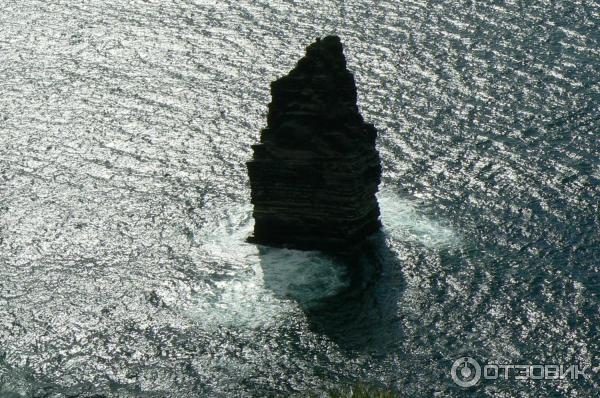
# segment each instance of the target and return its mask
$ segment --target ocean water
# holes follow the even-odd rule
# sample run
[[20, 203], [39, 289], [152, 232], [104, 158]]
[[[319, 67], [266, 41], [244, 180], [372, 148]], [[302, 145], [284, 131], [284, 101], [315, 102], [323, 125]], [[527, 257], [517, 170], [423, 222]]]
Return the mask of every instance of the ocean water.
[[[600, 4], [594, 0], [473, 1], [259, 0], [229, 1], [4, 0], [0, 6], [0, 397], [234, 397], [307, 396], [364, 382], [410, 396], [598, 397], [600, 384]], [[363, 262], [379, 264], [380, 274], [365, 275], [365, 283], [357, 285], [340, 260], [320, 253], [258, 247], [243, 242], [253, 227], [245, 164], [265, 122], [270, 82], [288, 72], [315, 37], [338, 33], [357, 83], [361, 113], [376, 126], [384, 170], [380, 196], [384, 230], [373, 238], [374, 256]], [[558, 364], [587, 366], [586, 377], [575, 380], [482, 380], [474, 387], [462, 388], [451, 380], [452, 362], [466, 355], [484, 364]]]

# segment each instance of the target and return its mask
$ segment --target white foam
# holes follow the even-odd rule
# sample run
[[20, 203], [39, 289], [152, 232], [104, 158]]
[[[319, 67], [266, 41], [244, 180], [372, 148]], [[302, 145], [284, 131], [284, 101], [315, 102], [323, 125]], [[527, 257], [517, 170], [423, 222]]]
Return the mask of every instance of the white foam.
[[431, 218], [424, 213], [414, 201], [402, 198], [392, 191], [384, 188], [377, 194], [381, 213], [381, 218], [385, 233], [392, 238], [401, 241], [406, 241], [417, 242], [428, 248], [433, 248], [456, 247], [462, 243], [459, 235], [452, 228], [442, 221]]
[[[324, 298], [335, 294], [350, 284], [344, 268], [320, 252], [283, 249], [258, 246], [244, 242], [254, 229], [250, 205], [238, 205], [214, 214], [212, 219], [205, 225], [197, 240], [202, 259], [219, 264], [214, 282], [207, 281], [207, 288], [194, 297], [194, 307], [185, 314], [199, 321], [206, 327], [266, 328], [285, 322], [293, 312], [310, 307]], [[414, 202], [400, 197], [390, 190], [383, 189], [378, 195], [384, 232], [394, 240], [417, 242], [429, 248], [440, 248], [460, 245], [460, 239], [453, 229], [425, 215]]]
[[203, 258], [218, 262], [226, 272], [218, 275], [220, 280], [209, 285], [194, 297], [194, 306], [185, 314], [203, 323], [203, 327], [266, 328], [285, 322], [293, 312], [313, 305], [323, 298], [333, 295], [348, 285], [345, 269], [323, 254], [313, 251], [301, 251], [257, 246], [244, 242], [253, 229], [253, 220], [251, 216], [251, 206], [235, 206], [217, 214], [203, 229], [203, 233], [198, 236], [199, 249]]

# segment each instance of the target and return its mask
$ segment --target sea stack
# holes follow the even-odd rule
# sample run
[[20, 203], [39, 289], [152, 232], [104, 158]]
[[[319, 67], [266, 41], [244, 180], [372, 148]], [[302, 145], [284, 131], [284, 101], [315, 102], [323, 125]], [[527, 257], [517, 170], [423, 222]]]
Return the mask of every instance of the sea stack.
[[328, 36], [308, 46], [305, 55], [287, 75], [271, 83], [272, 101], [269, 105], [266, 128], [261, 131], [260, 143], [253, 146], [253, 159], [247, 163], [255, 223], [254, 234], [247, 240], [259, 244], [309, 250], [346, 251], [360, 245], [367, 236], [380, 229], [379, 210], [376, 195], [381, 175], [380, 158], [375, 146], [377, 132], [373, 125], [364, 122], [357, 105], [357, 93], [353, 75], [347, 68], [341, 40], [336, 36]]

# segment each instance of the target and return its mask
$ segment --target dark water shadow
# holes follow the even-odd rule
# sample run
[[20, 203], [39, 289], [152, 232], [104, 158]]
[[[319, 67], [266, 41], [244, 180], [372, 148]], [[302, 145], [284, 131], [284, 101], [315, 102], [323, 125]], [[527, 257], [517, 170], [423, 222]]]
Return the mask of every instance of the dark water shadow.
[[[343, 349], [368, 353], [372, 355], [384, 354], [402, 338], [398, 307], [399, 297], [404, 287], [400, 271], [400, 261], [387, 244], [384, 233], [374, 234], [362, 247], [343, 254], [319, 253], [322, 263], [318, 272], [343, 273], [344, 285], [335, 291], [327, 291], [328, 286], [321, 285], [324, 278], [315, 278], [315, 289], [322, 289], [322, 295], [310, 295], [300, 289], [290, 294], [289, 284], [281, 283], [282, 278], [289, 277], [292, 284], [301, 272], [314, 273], [314, 265], [299, 263], [294, 265], [292, 269], [278, 261], [278, 256], [271, 255], [272, 248], [259, 247], [259, 252], [265, 287], [273, 292], [275, 296], [295, 300], [305, 312], [312, 330], [328, 337]], [[310, 277], [303, 283], [310, 283]]]

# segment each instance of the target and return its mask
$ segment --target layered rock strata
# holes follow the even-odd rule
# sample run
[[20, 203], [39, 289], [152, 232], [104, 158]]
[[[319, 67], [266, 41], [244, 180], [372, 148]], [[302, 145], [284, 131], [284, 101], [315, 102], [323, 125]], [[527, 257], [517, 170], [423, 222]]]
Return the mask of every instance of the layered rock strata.
[[342, 45], [338, 36], [328, 36], [308, 46], [305, 55], [289, 73], [271, 84], [272, 101], [269, 105], [267, 125], [261, 132], [260, 143], [253, 146], [253, 159], [247, 163], [255, 221], [254, 234], [249, 241], [261, 244], [301, 249], [344, 250], [360, 244], [365, 238], [380, 228], [378, 203], [375, 196], [380, 182], [381, 170], [379, 155], [375, 147], [377, 132], [373, 125], [365, 123], [357, 108], [357, 94], [353, 74], [347, 69]]

